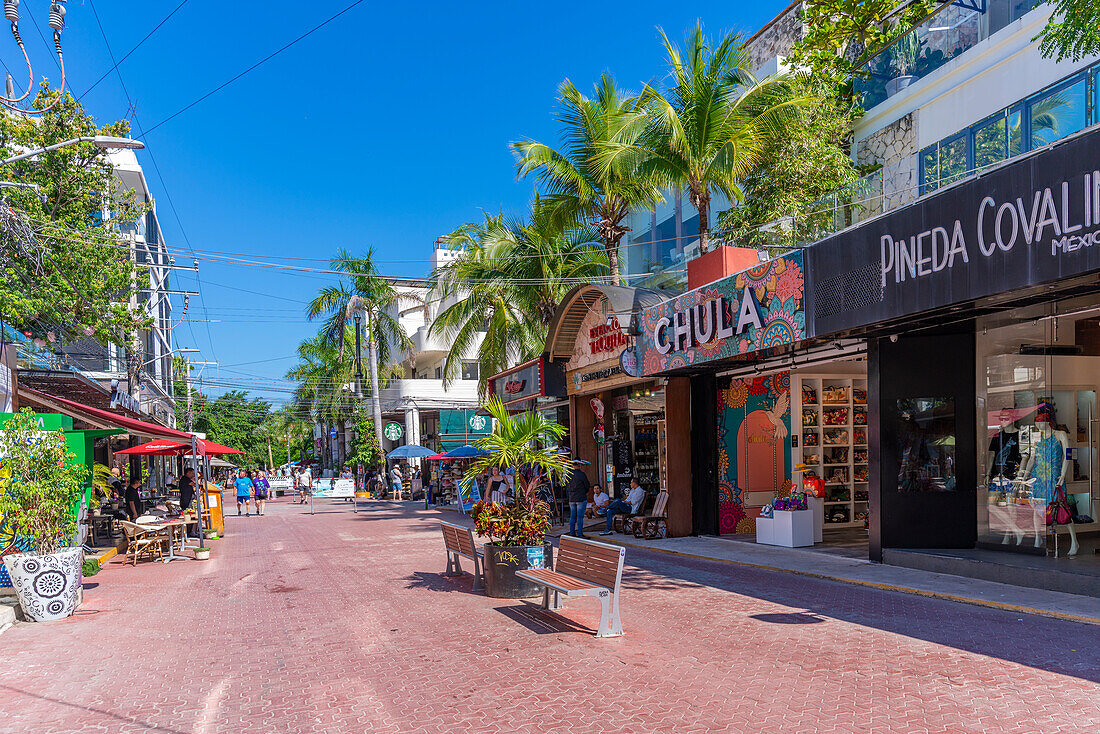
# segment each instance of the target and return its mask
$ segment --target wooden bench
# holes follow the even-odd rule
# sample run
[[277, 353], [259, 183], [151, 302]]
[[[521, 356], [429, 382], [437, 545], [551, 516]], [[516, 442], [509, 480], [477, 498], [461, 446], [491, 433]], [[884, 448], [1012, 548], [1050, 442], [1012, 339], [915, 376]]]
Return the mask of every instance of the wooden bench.
[[629, 520], [629, 527], [635, 538], [656, 539], [659, 534], [659, 521], [666, 520], [668, 496], [667, 491], [661, 491], [657, 496], [651, 513], [632, 516]]
[[533, 569], [517, 571], [516, 575], [544, 587], [542, 608], [549, 610], [559, 609], [562, 605], [559, 596], [593, 596], [599, 599], [601, 606], [601, 617], [595, 637], [615, 637], [623, 634], [620, 618], [619, 607], [620, 584], [626, 549], [618, 546], [564, 535], [561, 538], [554, 570], [546, 569]]
[[440, 522], [446, 548], [448, 564], [445, 576], [455, 576], [462, 575], [463, 571], [460, 564], [460, 557], [464, 557], [474, 561], [474, 574], [473, 591], [483, 590], [483, 577], [482, 566], [484, 551], [474, 544], [473, 529], [446, 522]]

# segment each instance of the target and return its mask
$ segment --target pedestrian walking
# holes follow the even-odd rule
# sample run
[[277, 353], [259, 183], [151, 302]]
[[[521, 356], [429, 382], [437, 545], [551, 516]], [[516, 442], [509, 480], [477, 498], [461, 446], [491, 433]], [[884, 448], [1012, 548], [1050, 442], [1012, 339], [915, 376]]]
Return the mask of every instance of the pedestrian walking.
[[243, 504], [245, 517], [249, 515], [249, 504], [253, 487], [252, 481], [248, 476], [245, 470], [241, 469], [237, 478], [234, 482], [238, 513], [239, 517], [242, 513], [242, 506]]
[[312, 478], [311, 475], [310, 467], [307, 465], [303, 467], [299, 476], [299, 491], [300, 499], [299, 504], [304, 504], [311, 489]]
[[403, 477], [401, 469], [399, 465], [395, 464], [391, 471], [391, 476], [392, 490], [394, 493], [396, 499], [401, 499], [401, 496], [403, 488]]
[[570, 521], [569, 534], [579, 538], [584, 538], [584, 512], [587, 502], [590, 483], [586, 473], [580, 467], [576, 465], [567, 486], [566, 492], [570, 510]]
[[265, 507], [270, 491], [270, 485], [266, 477], [265, 472], [261, 470], [253, 480], [253, 488], [257, 512], [257, 515], [262, 516], [265, 514]]

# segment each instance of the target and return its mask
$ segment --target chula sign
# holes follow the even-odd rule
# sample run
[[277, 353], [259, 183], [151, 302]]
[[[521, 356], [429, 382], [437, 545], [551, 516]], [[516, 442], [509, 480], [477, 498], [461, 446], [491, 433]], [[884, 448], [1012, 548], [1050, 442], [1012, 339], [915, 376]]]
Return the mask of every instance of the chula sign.
[[762, 328], [761, 308], [751, 289], [746, 286], [743, 291], [740, 303], [737, 309], [737, 319], [735, 325], [732, 318], [733, 311], [723, 295], [686, 309], [674, 312], [671, 317], [660, 317], [655, 324], [652, 334], [657, 353], [666, 354], [673, 350], [681, 351], [717, 340], [724, 340], [743, 333], [749, 326]]

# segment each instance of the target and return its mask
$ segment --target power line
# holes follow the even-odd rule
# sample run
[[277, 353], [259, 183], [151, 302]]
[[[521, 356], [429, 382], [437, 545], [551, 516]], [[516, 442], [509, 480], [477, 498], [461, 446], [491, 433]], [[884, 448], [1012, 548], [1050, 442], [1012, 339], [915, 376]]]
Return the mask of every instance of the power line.
[[296, 44], [364, 2], [366, 0], [356, 0], [343, 9], [265, 57], [231, 78], [151, 127], [139, 136], [143, 138], [176, 117], [223, 89], [273, 58]]
[[[171, 18], [189, 1], [187, 0], [182, 0], [177, 6], [150, 31], [132, 48], [120, 59], [116, 63], [111, 53], [113, 65], [106, 71], [87, 89], [77, 97], [77, 102], [90, 92], [113, 71], [114, 71]], [[91, 4], [98, 23], [99, 22], [98, 15], [95, 14], [94, 3], [89, 3]], [[102, 24], [100, 28], [102, 33]]]

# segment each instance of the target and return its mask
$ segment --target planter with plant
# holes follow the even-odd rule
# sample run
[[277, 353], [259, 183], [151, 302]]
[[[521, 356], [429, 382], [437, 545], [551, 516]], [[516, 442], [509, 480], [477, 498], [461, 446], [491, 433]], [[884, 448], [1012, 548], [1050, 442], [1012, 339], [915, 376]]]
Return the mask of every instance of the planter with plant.
[[209, 559], [210, 555], [211, 547], [200, 546], [193, 549], [194, 553], [195, 560], [205, 560]]
[[568, 478], [572, 471], [572, 462], [555, 446], [565, 433], [564, 427], [532, 411], [518, 415], [510, 415], [500, 400], [492, 396], [483, 406], [495, 421], [493, 433], [477, 442], [477, 446], [488, 453], [472, 462], [462, 480], [467, 485], [494, 467], [515, 469], [515, 496], [503, 505], [487, 499], [476, 504], [472, 510], [476, 533], [489, 538], [484, 547], [484, 576], [487, 596], [500, 598], [525, 598], [542, 594], [541, 587], [516, 576], [516, 571], [552, 566], [552, 547], [545, 539], [550, 526], [550, 506], [539, 498], [539, 490], [553, 473]]
[[907, 87], [919, 77], [912, 74], [916, 67], [921, 44], [916, 30], [906, 33], [897, 39], [888, 50], [888, 54], [891, 61], [891, 67], [895, 76], [885, 84], [887, 98], [891, 97]]
[[83, 552], [80, 547], [63, 547], [75, 537], [77, 511], [83, 494], [84, 468], [70, 462], [76, 457], [68, 450], [63, 432], [42, 430], [32, 411], [26, 409], [7, 420], [0, 431], [0, 460], [3, 464], [5, 477], [0, 485], [0, 515], [24, 552], [5, 556], [3, 561], [25, 616], [32, 621], [46, 621], [70, 616], [77, 606], [82, 577]]

